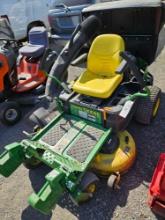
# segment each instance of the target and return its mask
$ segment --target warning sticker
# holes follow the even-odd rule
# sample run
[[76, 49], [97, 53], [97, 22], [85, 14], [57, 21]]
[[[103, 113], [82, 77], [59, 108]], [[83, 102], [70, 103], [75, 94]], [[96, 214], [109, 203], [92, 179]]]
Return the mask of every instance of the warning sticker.
[[132, 107], [134, 102], [130, 100], [128, 101], [124, 104], [124, 105], [122, 110], [119, 115], [124, 118], [126, 118], [128, 115]]

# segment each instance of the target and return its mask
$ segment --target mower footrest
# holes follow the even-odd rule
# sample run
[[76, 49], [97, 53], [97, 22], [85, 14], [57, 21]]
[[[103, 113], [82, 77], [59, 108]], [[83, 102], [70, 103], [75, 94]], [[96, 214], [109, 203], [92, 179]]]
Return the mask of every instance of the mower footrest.
[[28, 200], [30, 205], [34, 208], [45, 214], [50, 214], [52, 210], [55, 206], [57, 202], [62, 194], [64, 190], [64, 189], [61, 184], [61, 180], [64, 179], [65, 174], [57, 170], [52, 170], [46, 177], [46, 182], [39, 192], [38, 193], [38, 194], [33, 193], [29, 198]]
[[0, 155], [0, 174], [6, 177], [10, 176], [21, 164], [22, 163], [24, 158], [23, 155], [23, 149], [18, 143], [14, 143], [5, 147], [6, 150]]

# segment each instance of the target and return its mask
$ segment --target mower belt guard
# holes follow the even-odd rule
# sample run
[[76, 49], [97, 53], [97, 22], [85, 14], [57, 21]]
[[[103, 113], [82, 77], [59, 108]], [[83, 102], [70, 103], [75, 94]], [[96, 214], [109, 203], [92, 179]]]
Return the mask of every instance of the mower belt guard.
[[22, 163], [24, 158], [23, 155], [23, 149], [20, 144], [16, 143], [14, 143], [9, 145], [8, 145], [4, 148], [6, 149], [0, 156], [0, 174], [6, 177], [10, 176], [21, 164]]
[[165, 153], [161, 154], [161, 155], [156, 168], [154, 172], [150, 186], [149, 193], [149, 205], [154, 212], [164, 217], [165, 217]]
[[52, 171], [46, 176], [46, 182], [38, 193], [38, 194], [33, 193], [29, 198], [28, 201], [31, 206], [36, 209], [45, 214], [50, 214], [52, 210], [55, 206], [57, 202], [61, 196], [64, 190], [64, 187], [62, 187], [61, 182], [62, 179], [64, 179], [65, 175], [64, 173], [57, 169]]

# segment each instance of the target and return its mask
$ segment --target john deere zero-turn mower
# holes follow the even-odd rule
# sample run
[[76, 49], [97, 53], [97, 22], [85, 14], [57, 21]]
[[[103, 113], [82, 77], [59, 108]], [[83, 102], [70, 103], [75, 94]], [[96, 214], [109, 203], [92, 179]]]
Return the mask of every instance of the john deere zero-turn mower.
[[[135, 142], [129, 132], [125, 130], [133, 117], [138, 121], [148, 125], [156, 115], [159, 107], [160, 99], [160, 89], [152, 85], [153, 83], [153, 77], [148, 72], [143, 62], [125, 50], [125, 43], [122, 37], [116, 34], [102, 34], [97, 36], [92, 43], [87, 58], [87, 67], [77, 79], [69, 85], [60, 81], [58, 76], [65, 71], [78, 49], [85, 43], [87, 35], [91, 37], [96, 28], [100, 25], [100, 21], [97, 16], [93, 16], [88, 17], [86, 22], [79, 26], [74, 36], [58, 57], [51, 70], [46, 86], [46, 95], [48, 100], [56, 99], [59, 112], [58, 116], [29, 140], [24, 140], [20, 143], [14, 143], [5, 147], [5, 151], [0, 156], [0, 173], [6, 177], [10, 176], [22, 163], [29, 168], [33, 168], [43, 163], [50, 167], [53, 171], [46, 175], [46, 182], [39, 192], [33, 193], [28, 200], [31, 206], [46, 214], [50, 213], [55, 206], [64, 191], [68, 192], [73, 200], [77, 203], [84, 202], [92, 197], [96, 189], [99, 179], [99, 175], [108, 177], [107, 185], [113, 188], [118, 187], [120, 175], [128, 170], [132, 165], [136, 155], [136, 151]], [[55, 89], [57, 84], [63, 89], [58, 96], [54, 96], [56, 93]]]

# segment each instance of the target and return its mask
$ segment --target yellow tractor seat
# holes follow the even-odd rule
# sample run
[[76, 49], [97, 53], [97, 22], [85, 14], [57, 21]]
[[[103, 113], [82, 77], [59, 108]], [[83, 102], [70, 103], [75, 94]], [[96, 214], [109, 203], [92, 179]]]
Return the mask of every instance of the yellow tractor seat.
[[87, 69], [79, 78], [73, 85], [73, 90], [78, 93], [90, 96], [101, 98], [109, 98], [121, 82], [123, 78], [123, 74], [118, 74], [115, 72], [118, 66], [120, 65], [121, 61], [120, 52], [125, 50], [124, 49], [124, 42], [122, 38], [118, 35], [112, 34], [104, 34], [95, 38], [95, 39], [92, 44], [88, 54], [87, 65]]
[[74, 85], [73, 87], [74, 91], [78, 92], [78, 93], [87, 95], [89, 96], [101, 98], [105, 98], [110, 97], [114, 90], [115, 90], [122, 80], [122, 75], [118, 74], [115, 75], [111, 77], [106, 77], [89, 72], [91, 71], [86, 70], [80, 77]]

